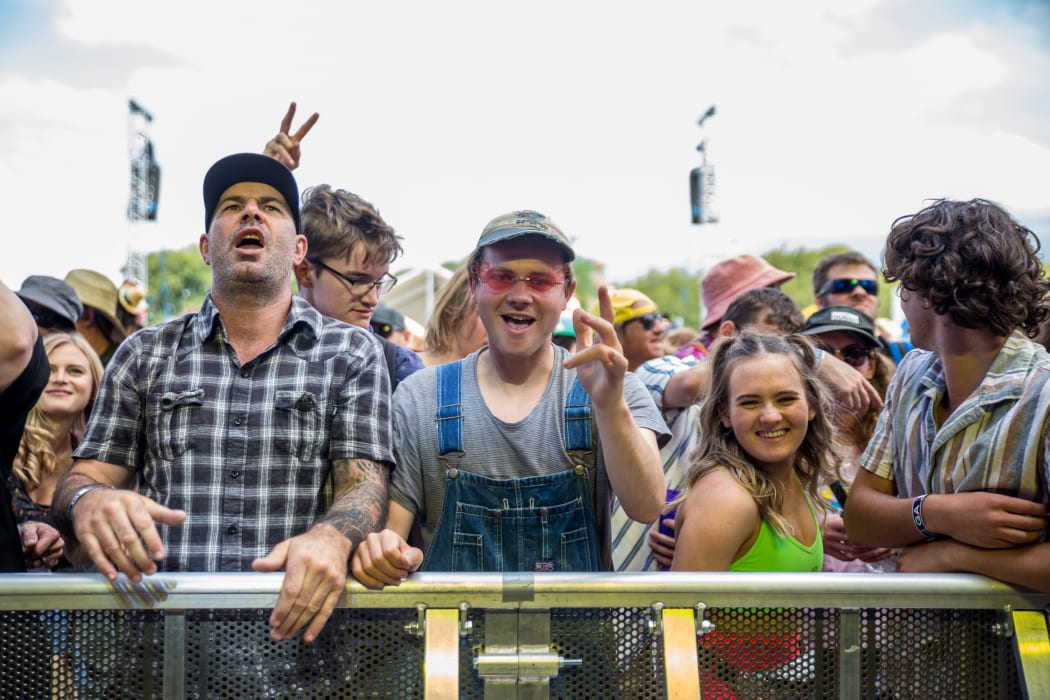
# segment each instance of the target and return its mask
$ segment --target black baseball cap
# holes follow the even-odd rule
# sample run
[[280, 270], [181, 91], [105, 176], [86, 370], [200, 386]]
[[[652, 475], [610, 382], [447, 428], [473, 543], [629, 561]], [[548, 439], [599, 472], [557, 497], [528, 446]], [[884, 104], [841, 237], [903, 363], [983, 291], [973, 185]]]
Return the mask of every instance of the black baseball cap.
[[217, 206], [223, 193], [233, 185], [243, 182], [258, 182], [268, 185], [278, 191], [286, 201], [295, 221], [296, 233], [301, 231], [298, 187], [292, 172], [274, 158], [257, 153], [240, 153], [225, 157], [213, 164], [206, 174], [203, 183], [203, 194], [205, 210], [205, 231], [209, 230]]
[[875, 328], [873, 320], [865, 314], [850, 306], [837, 305], [820, 309], [808, 318], [802, 331], [803, 335], [817, 335], [838, 330], [856, 333], [869, 341], [874, 346], [879, 348], [882, 344], [875, 334]]
[[370, 322], [372, 326], [389, 326], [389, 330], [396, 330], [401, 331], [405, 330], [405, 322], [403, 314], [392, 308], [383, 304], [378, 304], [374, 310]]

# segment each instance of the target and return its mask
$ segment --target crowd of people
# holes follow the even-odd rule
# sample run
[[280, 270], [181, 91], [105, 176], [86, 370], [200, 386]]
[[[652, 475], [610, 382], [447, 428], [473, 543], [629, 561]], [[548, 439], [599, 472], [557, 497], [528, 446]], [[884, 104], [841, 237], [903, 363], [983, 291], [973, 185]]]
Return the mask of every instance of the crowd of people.
[[[379, 301], [398, 281], [388, 272], [403, 250], [401, 239], [370, 202], [346, 189], [318, 183], [301, 191], [293, 173], [316, 114], [293, 133], [294, 103], [262, 154], [242, 153], [219, 158], [204, 175], [201, 256], [211, 269], [212, 287], [198, 312], [149, 326], [145, 290], [133, 279], [118, 287], [95, 270], [73, 270], [63, 279], [31, 275], [16, 292], [0, 283], [0, 446], [4, 501], [0, 506], [0, 569], [9, 572], [90, 567], [114, 582], [121, 573], [135, 581], [158, 571], [284, 571], [281, 593], [269, 621], [272, 639], [316, 639], [333, 613], [349, 576], [374, 589], [399, 584], [416, 571], [971, 571], [1037, 590], [1050, 591], [1045, 535], [1049, 497], [1050, 355], [1034, 338], [1050, 314], [1037, 237], [994, 202], [941, 200], [891, 223], [882, 271], [857, 252], [823, 258], [813, 274], [813, 307], [803, 310], [778, 288], [796, 275], [751, 254], [726, 259], [703, 275], [704, 325], [676, 336], [655, 302], [640, 290], [599, 288], [596, 309], [574, 304], [573, 241], [548, 215], [527, 209], [498, 215], [481, 227], [476, 247], [437, 296], [420, 348], [414, 350], [403, 314]], [[888, 283], [897, 283], [911, 340], [888, 339], [875, 320]]]

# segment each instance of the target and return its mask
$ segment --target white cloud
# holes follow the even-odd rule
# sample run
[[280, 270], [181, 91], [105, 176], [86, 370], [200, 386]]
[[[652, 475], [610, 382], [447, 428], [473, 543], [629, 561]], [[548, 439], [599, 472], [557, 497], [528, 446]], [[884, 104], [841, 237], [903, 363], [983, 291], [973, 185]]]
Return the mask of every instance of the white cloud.
[[[305, 144], [300, 183], [332, 182], [370, 198], [405, 238], [406, 264], [432, 264], [467, 254], [485, 221], [506, 210], [528, 206], [545, 211], [578, 239], [579, 254], [604, 260], [612, 280], [622, 280], [654, 267], [699, 267], [716, 256], [779, 246], [880, 239], [891, 221], [932, 196], [986, 196], [1018, 209], [1046, 209], [1040, 187], [1050, 176], [1045, 109], [1047, 51], [1006, 24], [969, 21], [958, 12], [901, 25], [899, 5], [876, 2], [705, 4], [675, 1], [645, 7], [629, 2], [532, 3], [521, 10], [482, 2], [339, 3], [205, 2], [155, 3], [68, 1], [57, 22], [56, 46], [92, 69], [53, 77], [46, 66], [0, 65], [0, 100], [11, 107], [0, 118], [0, 186], [16, 205], [9, 213], [17, 255], [0, 256], [0, 279], [14, 285], [31, 272], [63, 275], [70, 267], [89, 264], [116, 278], [128, 245], [179, 247], [196, 242], [202, 226], [200, 181], [210, 162], [230, 151], [262, 149], [291, 99], [323, 116]], [[155, 114], [152, 133], [163, 170], [159, 221], [131, 232], [123, 219], [128, 180], [125, 108], [131, 96]], [[697, 227], [689, 224], [688, 171], [701, 161], [693, 147], [704, 136], [716, 168], [722, 225]], [[719, 110], [700, 133], [695, 120], [713, 102]]]

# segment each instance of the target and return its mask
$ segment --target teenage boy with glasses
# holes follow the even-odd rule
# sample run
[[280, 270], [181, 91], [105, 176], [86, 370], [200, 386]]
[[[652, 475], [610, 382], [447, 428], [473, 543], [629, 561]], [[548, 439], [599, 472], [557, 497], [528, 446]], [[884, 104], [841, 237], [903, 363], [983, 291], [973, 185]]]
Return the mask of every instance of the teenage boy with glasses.
[[[370, 330], [372, 317], [379, 304], [381, 295], [394, 287], [398, 280], [389, 273], [389, 267], [402, 252], [400, 238], [372, 204], [354, 193], [323, 184], [304, 190], [301, 209], [302, 233], [307, 242], [307, 256], [294, 269], [299, 295], [324, 315]], [[297, 105], [293, 101], [282, 121], [279, 132], [264, 146], [264, 154], [279, 161], [292, 171], [298, 166], [301, 155], [301, 143], [319, 117], [316, 112], [293, 134], [291, 128]], [[375, 334], [381, 344], [393, 391], [406, 376], [424, 367], [417, 353]]]

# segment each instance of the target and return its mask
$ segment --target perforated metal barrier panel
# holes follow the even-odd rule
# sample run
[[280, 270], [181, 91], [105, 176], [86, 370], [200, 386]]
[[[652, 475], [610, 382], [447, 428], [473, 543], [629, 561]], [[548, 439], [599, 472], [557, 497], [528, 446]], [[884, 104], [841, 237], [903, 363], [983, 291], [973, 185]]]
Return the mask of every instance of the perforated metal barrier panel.
[[[1046, 670], [1050, 647], [1043, 624], [1019, 648], [1010, 613], [1023, 608], [1044, 614], [1049, 600], [977, 577], [836, 576], [830, 589], [828, 575], [756, 577], [666, 574], [536, 577], [509, 582], [491, 574], [466, 583], [441, 575], [427, 575], [385, 592], [368, 592], [354, 584], [316, 643], [270, 641], [268, 618], [280, 584], [279, 575], [168, 575], [150, 596], [131, 595], [94, 576], [0, 575], [0, 698], [471, 698], [536, 697], [567, 698], [930, 698], [991, 699], [1028, 697], [1019, 659], [1027, 652], [1025, 668]], [[449, 690], [426, 680], [438, 673], [437, 647], [426, 644], [425, 610], [449, 609], [458, 677]], [[674, 608], [694, 627], [675, 656], [665, 642], [663, 613]], [[690, 665], [672, 684], [672, 665]], [[427, 648], [435, 655], [428, 669]]]

